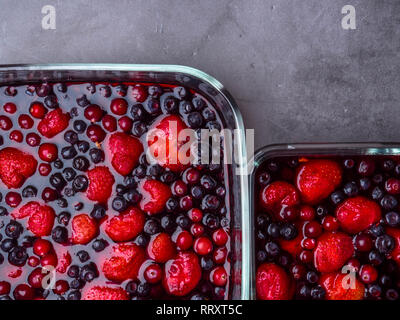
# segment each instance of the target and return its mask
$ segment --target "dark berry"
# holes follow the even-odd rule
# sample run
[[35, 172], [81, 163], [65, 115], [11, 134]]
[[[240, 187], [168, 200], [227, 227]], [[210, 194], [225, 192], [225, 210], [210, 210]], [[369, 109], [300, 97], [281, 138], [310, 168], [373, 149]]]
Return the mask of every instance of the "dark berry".
[[96, 164], [101, 162], [104, 161], [105, 156], [104, 152], [100, 149], [96, 148], [92, 148], [89, 152], [89, 155], [92, 161], [92, 162]]
[[210, 213], [206, 213], [208, 214], [205, 214], [202, 220], [202, 222], [204, 225], [212, 230], [214, 230], [220, 226], [220, 219], [215, 215]]
[[380, 203], [383, 209], [388, 210], [392, 210], [397, 207], [398, 203], [397, 199], [394, 196], [390, 195], [386, 195], [381, 199]]
[[394, 227], [398, 226], [400, 223], [400, 214], [397, 212], [391, 211], [386, 214], [384, 218], [386, 223], [391, 226]]
[[373, 200], [377, 201], [382, 199], [384, 195], [384, 191], [378, 186], [376, 186], [372, 191], [371, 196]]
[[187, 229], [189, 228], [191, 223], [189, 218], [187, 216], [183, 215], [179, 215], [176, 219], [176, 224], [179, 226], [183, 229]]
[[69, 167], [68, 167], [63, 170], [63, 172], [64, 178], [68, 181], [72, 181], [75, 177], [76, 176], [76, 172], [73, 168]]
[[51, 185], [56, 189], [60, 191], [61, 190], [65, 187], [67, 183], [65, 179], [64, 178], [61, 173], [58, 172], [50, 176], [50, 180], [49, 180]]
[[144, 226], [144, 232], [150, 235], [153, 235], [160, 232], [161, 230], [160, 223], [155, 219], [151, 219], [147, 220]]
[[23, 231], [23, 226], [18, 222], [14, 220], [12, 220], [6, 225], [5, 229], [5, 233], [8, 237], [16, 239], [19, 238], [19, 237]]
[[102, 205], [98, 204], [95, 204], [90, 214], [91, 217], [97, 220], [101, 220], [106, 214], [106, 210], [105, 209]]
[[353, 197], [357, 195], [359, 191], [358, 187], [356, 182], [352, 181], [347, 183], [346, 183], [343, 188], [344, 193], [349, 197]]
[[311, 295], [312, 299], [319, 300], [325, 299], [324, 298], [326, 293], [324, 289], [320, 286], [319, 285], [311, 289]]
[[85, 153], [89, 150], [90, 146], [90, 144], [86, 141], [80, 141], [77, 143], [77, 147], [80, 152]]
[[277, 256], [280, 252], [280, 249], [278, 244], [274, 242], [270, 241], [272, 242], [267, 242], [265, 246], [265, 250], [268, 255], [273, 257]]
[[73, 124], [73, 127], [76, 132], [81, 133], [85, 132], [87, 126], [85, 122], [81, 120], [75, 120]]
[[364, 177], [359, 180], [359, 185], [361, 190], [363, 191], [367, 191], [371, 186], [371, 180], [368, 178]]
[[0, 247], [4, 252], [8, 252], [16, 246], [17, 246], [17, 241], [15, 239], [11, 239], [7, 238], [1, 242]]
[[198, 112], [193, 112], [188, 115], [187, 120], [190, 127], [194, 129], [199, 128], [201, 127], [203, 123], [203, 119], [201, 114]]
[[132, 119], [135, 121], [142, 120], [144, 117], [144, 112], [142, 106], [143, 105], [138, 104], [131, 106], [131, 111], [130, 111]]
[[74, 158], [73, 162], [73, 166], [76, 170], [83, 171], [87, 171], [90, 165], [89, 160], [86, 158], [82, 156], [77, 156], [79, 157]]
[[37, 191], [36, 187], [32, 186], [28, 186], [24, 188], [22, 192], [22, 197], [26, 198], [35, 197], [37, 196]]
[[25, 265], [27, 258], [28, 260], [28, 255], [26, 251], [26, 248], [18, 246], [16, 246], [12, 248], [8, 255], [8, 261], [13, 265], [17, 266], [21, 266]]
[[345, 199], [345, 195], [342, 191], [338, 190], [338, 191], [333, 192], [330, 197], [332, 204], [337, 205], [341, 203]]
[[137, 295], [141, 297], [145, 297], [149, 296], [149, 295], [151, 291], [151, 287], [149, 283], [145, 282], [144, 283], [140, 283], [137, 287]]
[[112, 202], [112, 208], [117, 211], [120, 212], [124, 211], [127, 207], [127, 203], [126, 200], [122, 197], [118, 196], [114, 198]]
[[296, 228], [293, 224], [285, 224], [280, 230], [280, 235], [286, 240], [291, 240], [295, 238], [298, 234], [298, 232]]
[[75, 177], [72, 184], [75, 191], [80, 192], [82, 192], [86, 190], [88, 186], [88, 179], [86, 176], [82, 175], [79, 175]]
[[52, 237], [53, 241], [54, 241], [61, 244], [66, 243], [68, 239], [68, 232], [66, 228], [61, 226], [56, 226], [52, 231]]
[[99, 252], [103, 251], [108, 245], [107, 241], [103, 239], [98, 239], [93, 242], [92, 247], [94, 251]]
[[162, 109], [164, 113], [169, 114], [173, 114], [177, 112], [178, 111], [179, 103], [177, 99], [172, 96], [169, 96], [165, 98], [162, 105]]
[[280, 235], [280, 228], [278, 224], [276, 223], [272, 223], [268, 226], [267, 231], [268, 235], [273, 238], [278, 238]]
[[69, 212], [65, 211], [62, 211], [57, 217], [57, 219], [58, 223], [63, 225], [66, 226], [68, 225], [71, 217], [71, 214]]
[[391, 252], [394, 248], [395, 246], [395, 242], [393, 238], [388, 235], [381, 235], [376, 239], [375, 244], [376, 250], [377, 248], [379, 252], [383, 254], [387, 254]]

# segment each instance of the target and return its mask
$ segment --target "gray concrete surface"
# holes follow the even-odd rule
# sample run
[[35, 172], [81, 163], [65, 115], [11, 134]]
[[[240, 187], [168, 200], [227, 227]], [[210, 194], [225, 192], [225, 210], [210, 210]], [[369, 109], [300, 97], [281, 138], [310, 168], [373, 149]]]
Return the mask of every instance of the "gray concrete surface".
[[[187, 0], [93, 0], [47, 1], [37, 0], [0, 0], [0, 64], [21, 63], [82, 62], [161, 63], [190, 65], [209, 73], [225, 84], [238, 102], [248, 128], [256, 128], [256, 147], [271, 143], [323, 141], [400, 141], [400, 105], [400, 63], [400, 0], [394, 0]], [[341, 7], [346, 4], [355, 5], [357, 16], [357, 29], [344, 31], [341, 27]], [[41, 26], [41, 7], [47, 3], [56, 7], [56, 30], [43, 30]]]

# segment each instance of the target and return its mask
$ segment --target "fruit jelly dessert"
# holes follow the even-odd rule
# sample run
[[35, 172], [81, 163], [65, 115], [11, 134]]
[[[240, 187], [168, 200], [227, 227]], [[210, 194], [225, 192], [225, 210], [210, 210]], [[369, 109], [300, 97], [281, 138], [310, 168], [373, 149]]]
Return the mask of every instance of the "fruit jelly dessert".
[[227, 299], [229, 290], [230, 264], [230, 217], [227, 167], [223, 165], [185, 165], [168, 161], [173, 149], [155, 164], [148, 164], [145, 153], [152, 141], [145, 141], [146, 134], [150, 128], [160, 128], [159, 134], [169, 135], [168, 124], [173, 121], [177, 123], [177, 129], [192, 128], [222, 129], [223, 124], [216, 110], [204, 97], [188, 88], [172, 85], [136, 83], [42, 83], [0, 87], [0, 299], [107, 299]]
[[378, 299], [398, 300], [400, 291], [400, 216], [399, 212], [400, 190], [400, 156], [344, 156], [318, 157], [297, 156], [295, 157], [278, 157], [267, 160], [257, 169], [255, 176], [255, 233], [256, 289], [257, 299], [272, 300], [306, 299], [347, 300]]

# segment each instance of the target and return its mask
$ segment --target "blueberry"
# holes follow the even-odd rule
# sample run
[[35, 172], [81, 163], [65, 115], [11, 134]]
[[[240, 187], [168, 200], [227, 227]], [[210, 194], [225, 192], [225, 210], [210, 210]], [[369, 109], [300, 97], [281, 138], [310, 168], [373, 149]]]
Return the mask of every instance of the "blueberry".
[[142, 233], [140, 234], [135, 238], [135, 242], [138, 246], [145, 247], [147, 246], [149, 240], [147, 236], [145, 236], [147, 235]]
[[91, 157], [92, 162], [96, 164], [104, 161], [105, 156], [104, 152], [100, 149], [96, 148], [91, 148], [89, 152], [90, 159]]
[[35, 197], [37, 196], [37, 191], [36, 187], [30, 185], [30, 186], [25, 187], [22, 192], [22, 197], [26, 198]]
[[378, 237], [375, 242], [375, 246], [378, 251], [383, 254], [387, 254], [391, 252], [394, 248], [395, 246], [395, 242], [393, 238], [388, 235], [382, 235]]
[[393, 170], [395, 167], [395, 163], [394, 161], [390, 159], [387, 159], [383, 161], [382, 166], [383, 170], [388, 172]]
[[61, 173], [57, 172], [57, 173], [51, 175], [49, 180], [51, 185], [56, 189], [60, 191], [61, 190], [64, 188], [67, 183]]
[[68, 269], [67, 271], [67, 275], [71, 278], [78, 278], [80, 273], [80, 269], [79, 266], [75, 265], [71, 265]]
[[373, 236], [378, 237], [384, 234], [385, 232], [385, 230], [383, 226], [379, 224], [380, 225], [374, 225], [370, 228], [370, 232]]
[[258, 228], [264, 229], [266, 227], [270, 220], [269, 216], [268, 216], [264, 214], [259, 214], [256, 218], [256, 224]]
[[48, 108], [53, 109], [57, 108], [59, 106], [57, 97], [53, 94], [51, 94], [44, 98], [44, 103]]
[[93, 207], [92, 212], [91, 210], [90, 216], [95, 219], [98, 220], [102, 219], [106, 214], [106, 210], [103, 206], [99, 204], [95, 204]]
[[161, 218], [161, 225], [164, 230], [168, 232], [172, 232], [176, 226], [175, 219], [170, 215], [166, 215]]
[[386, 274], [384, 274], [379, 278], [379, 282], [382, 286], [386, 287], [390, 287], [392, 284], [392, 280], [390, 276]]
[[85, 283], [80, 279], [75, 279], [70, 282], [70, 288], [73, 289], [79, 289], [83, 288], [83, 287]]
[[127, 188], [123, 185], [121, 184], [117, 184], [116, 188], [116, 192], [118, 195], [122, 195], [127, 192]]
[[328, 213], [328, 209], [327, 207], [323, 205], [319, 205], [318, 207], [317, 205], [316, 212], [317, 216], [321, 218], [325, 217]]
[[191, 223], [189, 218], [186, 216], [182, 214], [176, 218], [176, 224], [182, 228], [183, 229], [187, 229], [189, 228]]
[[193, 186], [191, 189], [191, 194], [194, 199], [199, 199], [203, 198], [204, 194], [204, 189], [200, 186]]
[[214, 263], [212, 258], [207, 256], [203, 256], [200, 261], [201, 266], [203, 270], [208, 271], [209, 271], [214, 267]]
[[151, 115], [156, 115], [160, 113], [161, 109], [159, 100], [155, 98], [150, 98], [145, 102], [144, 106], [145, 110]]
[[285, 224], [280, 230], [280, 235], [286, 240], [291, 240], [297, 237], [298, 233], [297, 229], [296, 228], [293, 224]]
[[81, 107], [85, 107], [90, 104], [90, 101], [88, 100], [86, 95], [85, 94], [81, 96], [76, 99], [77, 104]]
[[345, 197], [345, 195], [342, 191], [338, 190], [338, 191], [333, 192], [330, 197], [332, 204], [337, 205], [344, 201]]
[[192, 99], [192, 103], [196, 111], [201, 111], [206, 106], [206, 102], [200, 97], [195, 97]]
[[149, 283], [145, 282], [141, 283], [137, 286], [137, 295], [141, 297], [145, 297], [149, 296], [149, 295], [151, 291], [151, 287]]
[[217, 182], [212, 177], [208, 175], [201, 176], [200, 183], [206, 191], [211, 191], [215, 189], [217, 185]]
[[8, 261], [13, 265], [17, 266], [21, 266], [25, 265], [28, 255], [26, 251], [26, 248], [20, 246], [16, 246], [12, 248], [8, 255]]
[[7, 238], [1, 242], [0, 247], [4, 252], [8, 252], [13, 249], [13, 248], [17, 246], [17, 241], [15, 239], [11, 239]]
[[57, 219], [58, 223], [63, 225], [66, 226], [68, 225], [71, 217], [71, 214], [69, 212], [65, 211], [62, 211], [57, 217]]
[[63, 163], [60, 159], [58, 159], [53, 162], [53, 166], [58, 169], [59, 169], [63, 168], [64, 164]]
[[72, 184], [74, 190], [78, 192], [82, 192], [86, 190], [88, 186], [88, 179], [86, 176], [82, 175], [79, 175], [75, 177]]
[[217, 130], [218, 132], [222, 130], [220, 123], [219, 123], [216, 121], [211, 121], [206, 124], [206, 128], [210, 130]]
[[0, 216], [4, 216], [8, 215], [8, 212], [6, 208], [2, 206], [0, 206]]
[[386, 214], [384, 218], [386, 223], [391, 226], [394, 227], [398, 226], [400, 223], [400, 214], [397, 212], [391, 211]]
[[77, 156], [79, 157], [74, 158], [73, 162], [73, 166], [76, 170], [83, 171], [87, 171], [90, 165], [89, 160], [85, 157], [81, 156]]
[[133, 172], [133, 175], [140, 179], [145, 177], [146, 175], [146, 167], [144, 165], [140, 165], [136, 167]]
[[137, 290], [137, 286], [136, 282], [132, 281], [130, 281], [126, 284], [125, 289], [129, 294], [134, 295], [136, 294]]
[[137, 184], [134, 177], [132, 176], [127, 176], [125, 177], [124, 178], [124, 179], [123, 183], [127, 186], [125, 187], [132, 188], [137, 186]]
[[68, 167], [63, 170], [63, 172], [64, 178], [68, 181], [72, 181], [75, 177], [76, 176], [76, 172], [73, 168], [69, 167]]
[[79, 112], [78, 108], [74, 107], [72, 108], [71, 109], [69, 113], [71, 118], [75, 118], [75, 117], [79, 116]]
[[62, 148], [61, 152], [61, 156], [65, 159], [68, 160], [74, 158], [77, 154], [77, 152], [74, 146], [70, 146]]
[[75, 132], [81, 133], [85, 132], [87, 126], [85, 122], [81, 120], [75, 120], [73, 124], [74, 131], [75, 130], [77, 131]]
[[220, 225], [220, 220], [216, 215], [209, 213], [208, 213], [204, 215], [202, 221], [203, 225], [204, 225], [212, 230], [213, 230], [217, 229]]
[[14, 220], [12, 220], [6, 225], [5, 230], [5, 232], [6, 236], [7, 236], [14, 239], [18, 239], [21, 234], [23, 231], [23, 226], [18, 222]]
[[361, 190], [363, 191], [367, 191], [371, 186], [371, 180], [368, 178], [364, 177], [359, 180], [359, 185]]
[[189, 93], [187, 89], [181, 86], [178, 86], [173, 89], [174, 96], [179, 99], [183, 99], [188, 96]]
[[256, 255], [257, 261], [262, 263], [263, 262], [267, 259], [267, 253], [263, 250], [259, 250]]
[[130, 112], [131, 114], [132, 120], [135, 121], [142, 120], [144, 117], [144, 112], [142, 106], [143, 105], [137, 104], [135, 105], [133, 105]]
[[135, 121], [133, 124], [132, 131], [133, 135], [140, 137], [146, 132], [147, 128], [146, 124], [143, 122], [139, 121]]
[[216, 115], [214, 111], [211, 109], [207, 107], [208, 108], [203, 109], [202, 114], [203, 117], [205, 121], [214, 121], [216, 119]]
[[178, 100], [172, 96], [167, 96], [163, 102], [162, 107], [163, 112], [167, 114], [172, 114], [177, 113], [179, 104]]
[[81, 268], [80, 277], [81, 280], [86, 282], [90, 282], [99, 276], [99, 273], [96, 264], [92, 262], [89, 263], [85, 265]]
[[346, 183], [343, 188], [344, 193], [349, 197], [353, 197], [357, 195], [359, 191], [359, 189], [356, 182], [355, 181], [351, 181], [351, 182]]
[[189, 114], [188, 115], [187, 120], [190, 127], [194, 129], [199, 128], [203, 125], [203, 120], [202, 115], [198, 112], [193, 112]]
[[219, 208], [220, 204], [220, 201], [218, 197], [214, 195], [208, 194], [203, 198], [203, 199], [201, 203], [201, 209], [204, 210], [215, 211]]
[[278, 238], [280, 235], [280, 228], [278, 224], [276, 223], [272, 223], [268, 226], [267, 231], [268, 235], [273, 238]]
[[374, 250], [370, 252], [368, 256], [368, 261], [369, 259], [370, 263], [376, 266], [382, 264], [383, 260], [383, 258], [379, 252]]
[[384, 191], [378, 186], [376, 186], [372, 191], [371, 196], [373, 200], [378, 201], [376, 200], [380, 200], [382, 199], [384, 195]]
[[[64, 208], [68, 207], [68, 201], [64, 198], [62, 197], [57, 199], [57, 204], [60, 208]], [[66, 196], [68, 196], [67, 194]]]
[[51, 85], [50, 85], [47, 83], [43, 83], [41, 84], [35, 88], [36, 90], [36, 94], [40, 97], [45, 97], [51, 93], [52, 89]]
[[262, 186], [266, 186], [267, 185], [271, 182], [272, 177], [269, 172], [264, 172], [260, 174], [259, 174], [257, 178], [258, 184]]
[[112, 93], [112, 91], [110, 87], [111, 86], [105, 85], [104, 85], [100, 87], [99, 91], [102, 96], [106, 98], [110, 97]]
[[68, 89], [67, 85], [64, 83], [59, 83], [58, 85], [57, 83], [56, 89], [57, 87], [57, 91], [59, 91], [61, 93], [66, 93]]
[[375, 298], [380, 297], [381, 293], [382, 293], [382, 289], [379, 285], [375, 284], [373, 284], [368, 287], [368, 294], [369, 292], [370, 296], [375, 297]]
[[156, 164], [155, 165], [149, 166], [147, 172], [148, 170], [148, 175], [152, 176], [157, 177], [162, 173], [163, 169], [160, 165]]
[[393, 289], [389, 289], [386, 291], [386, 295], [385, 295], [388, 300], [394, 301], [399, 299], [399, 294], [397, 290]]
[[107, 241], [103, 239], [98, 239], [93, 242], [92, 247], [94, 251], [99, 252], [103, 251], [108, 245]]
[[319, 285], [311, 289], [311, 295], [312, 299], [319, 300], [325, 299], [324, 298], [326, 293], [324, 289], [320, 286]]
[[317, 273], [314, 271], [309, 271], [308, 273], [307, 271], [306, 277], [307, 281], [311, 284], [315, 284], [319, 281], [319, 277]]
[[160, 232], [161, 230], [161, 228], [159, 222], [155, 219], [153, 218], [146, 221], [144, 227], [144, 232], [150, 235], [153, 235]]
[[81, 298], [81, 294], [79, 290], [72, 290], [74, 291], [70, 291], [67, 297], [68, 300], [80, 300]]
[[174, 198], [169, 198], [166, 203], [166, 208], [168, 212], [173, 212], [177, 209], [179, 205], [178, 201]]
[[200, 301], [207, 300], [207, 299], [203, 294], [197, 293], [195, 294], [193, 294], [190, 299], [191, 300], [196, 301]]
[[81, 262], [83, 263], [89, 260], [90, 258], [90, 256], [88, 252], [84, 250], [81, 250], [76, 253], [76, 254], [78, 257], [80, 261]]
[[383, 174], [375, 174], [372, 179], [373, 183], [378, 185], [382, 184], [384, 179], [382, 175]]
[[120, 212], [124, 211], [127, 207], [127, 203], [126, 200], [122, 197], [118, 196], [114, 198], [112, 202], [112, 208], [117, 211]]
[[388, 210], [393, 210], [396, 206], [397, 208], [398, 203], [397, 199], [394, 196], [390, 195], [386, 195], [381, 199], [380, 203], [383, 209]]
[[132, 189], [128, 190], [124, 195], [125, 199], [132, 204], [138, 204], [142, 197], [140, 193], [136, 190], [135, 189]]
[[270, 256], [275, 257], [278, 255], [279, 255], [280, 251], [279, 245], [276, 243], [271, 241], [266, 243], [265, 248], [266, 253]]
[[305, 299], [309, 298], [311, 294], [311, 290], [310, 287], [304, 284], [298, 288], [298, 294], [301, 299]]
[[283, 252], [278, 257], [278, 262], [281, 266], [286, 267], [288, 267], [292, 260], [290, 254]]
[[74, 144], [78, 142], [78, 135], [75, 131], [71, 130], [69, 130], [64, 133], [64, 140], [69, 143], [72, 144]]
[[85, 153], [89, 150], [90, 146], [90, 144], [86, 141], [80, 141], [77, 143], [77, 147], [80, 152]]
[[266, 234], [261, 230], [257, 230], [256, 237], [258, 240], [262, 241], [266, 239]]
[[61, 226], [56, 226], [52, 231], [52, 240], [56, 242], [62, 244], [66, 243], [68, 239], [68, 232], [66, 228]]

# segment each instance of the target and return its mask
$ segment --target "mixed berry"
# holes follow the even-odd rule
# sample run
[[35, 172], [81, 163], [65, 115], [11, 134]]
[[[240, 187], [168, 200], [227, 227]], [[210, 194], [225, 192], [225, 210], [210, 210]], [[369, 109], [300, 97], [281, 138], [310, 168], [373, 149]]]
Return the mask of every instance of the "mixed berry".
[[230, 217], [228, 201], [229, 194], [225, 166], [215, 164], [185, 164], [171, 160], [180, 150], [180, 146], [167, 149], [166, 155], [155, 163], [149, 162], [146, 151], [151, 145], [157, 152], [157, 136], [147, 140], [148, 131], [156, 127], [167, 140], [173, 133], [168, 129], [171, 122], [176, 125], [178, 133], [184, 129], [221, 129], [223, 125], [214, 107], [201, 95], [187, 88], [171, 85], [135, 83], [42, 83], [0, 88], [0, 299], [34, 300], [47, 299], [89, 300], [168, 299], [228, 299], [230, 271]]
[[400, 158], [393, 156], [355, 156], [353, 157], [281, 157], [268, 160], [258, 168], [255, 177], [255, 205], [256, 293], [258, 299], [268, 300], [312, 299], [317, 300], [353, 300], [372, 299], [399, 300], [400, 289]]

